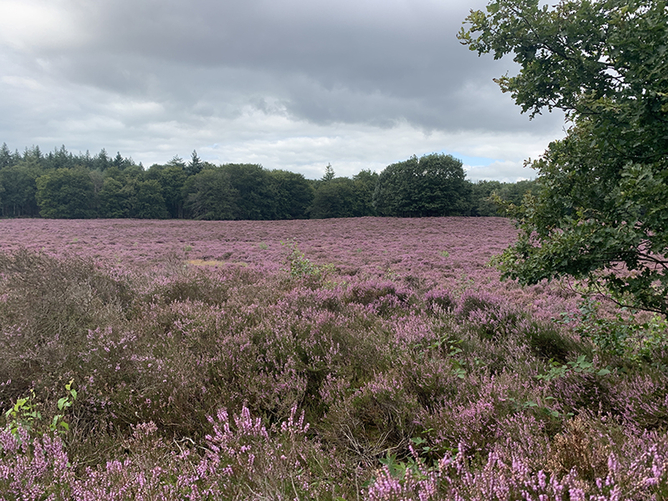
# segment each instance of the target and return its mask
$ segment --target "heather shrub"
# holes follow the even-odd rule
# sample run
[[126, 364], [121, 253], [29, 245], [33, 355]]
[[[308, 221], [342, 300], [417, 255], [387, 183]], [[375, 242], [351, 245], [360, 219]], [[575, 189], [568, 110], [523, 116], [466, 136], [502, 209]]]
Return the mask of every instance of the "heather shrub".
[[416, 397], [403, 387], [403, 381], [397, 374], [387, 373], [378, 376], [334, 403], [330, 408], [322, 424], [325, 441], [346, 451], [358, 461], [370, 465], [389, 451], [395, 454], [406, 454], [410, 439], [415, 435], [416, 426], [412, 418], [419, 407]]
[[481, 336], [492, 339], [504, 337], [515, 331], [519, 322], [524, 319], [524, 315], [516, 307], [512, 306], [508, 302], [484, 292], [478, 292], [466, 291], [462, 296], [457, 307], [454, 312], [457, 317], [468, 322]]
[[411, 294], [410, 290], [399, 286], [393, 282], [389, 281], [366, 281], [349, 283], [343, 295], [343, 301], [350, 303], [355, 303], [368, 306], [370, 310], [381, 315], [387, 315], [407, 308], [411, 299]]
[[612, 388], [610, 396], [615, 413], [623, 418], [625, 424], [641, 430], [657, 430], [666, 431], [668, 427], [668, 377], [664, 370], [649, 370], [644, 373], [637, 373], [616, 381]]
[[561, 364], [565, 363], [570, 354], [579, 348], [572, 339], [560, 331], [554, 323], [534, 321], [522, 324], [519, 335], [525, 337], [532, 352], [538, 357], [547, 361], [552, 360]]
[[229, 298], [229, 291], [223, 282], [215, 280], [211, 276], [200, 270], [195, 270], [184, 273], [176, 278], [171, 278], [165, 281], [156, 283], [148, 295], [154, 300], [158, 299], [168, 303], [188, 301], [199, 301], [212, 304], [218, 304], [223, 303]]
[[47, 435], [34, 437], [30, 435], [28, 431], [20, 426], [15, 433], [0, 429], [0, 493], [3, 499], [11, 499], [31, 501], [36, 501], [46, 499], [68, 499], [72, 493], [72, 488], [75, 478], [61, 439]]
[[[270, 264], [233, 264], [216, 261], [196, 267], [175, 254], [131, 268], [101, 265], [72, 256], [63, 258], [21, 252], [0, 256], [0, 426], [33, 445], [24, 450], [0, 437], [0, 498], [53, 499], [522, 499], [654, 499], [666, 494], [668, 383], [662, 363], [662, 324], [656, 321], [639, 344], [627, 337], [621, 354], [600, 349], [591, 336], [580, 335], [575, 322], [567, 326], [552, 322], [540, 303], [518, 287], [482, 289], [482, 265], [450, 279], [419, 267], [423, 257], [407, 253], [393, 260], [411, 270], [355, 266], [356, 277], [345, 275], [345, 263], [321, 277], [292, 277], [279, 269], [283, 254]], [[22, 494], [9, 484], [22, 467], [31, 487]], [[308, 253], [326, 261], [338, 260], [315, 245]], [[59, 405], [72, 378], [77, 397]], [[261, 250], [255, 243], [250, 251], [269, 255], [277, 245]], [[237, 260], [246, 251], [226, 243]], [[221, 255], [217, 250], [203, 249], [201, 257]], [[370, 258], [367, 252], [353, 254], [354, 259]], [[531, 316], [520, 305], [530, 305]]]
[[555, 436], [552, 443], [551, 452], [545, 464], [546, 470], [559, 477], [566, 475], [572, 471], [576, 471], [579, 477], [592, 481], [597, 478], [605, 478], [608, 474], [608, 459], [612, 449], [612, 445], [608, 430], [600, 426], [598, 420], [592, 420], [577, 416], [565, 423], [564, 430]]
[[547, 383], [546, 393], [553, 397], [559, 411], [563, 414], [569, 414], [578, 413], [584, 410], [596, 413], [609, 413], [613, 411], [611, 391], [614, 384], [611, 380], [615, 375], [600, 375], [595, 372], [582, 372], [568, 371], [561, 376], [552, 379]]
[[222, 409], [217, 412], [217, 419], [209, 418], [213, 426], [213, 432], [205, 437], [206, 445], [204, 457], [198, 468], [203, 473], [203, 477], [210, 477], [213, 481], [213, 488], [219, 496], [231, 499], [239, 499], [263, 494], [275, 498], [289, 497], [298, 498], [309, 495], [314, 485], [311, 468], [308, 463], [309, 447], [314, 447], [308, 441], [306, 436], [309, 426], [304, 420], [304, 416], [296, 417], [296, 408], [292, 409], [289, 418], [278, 427], [268, 431], [260, 418], [253, 418], [245, 406], [238, 415], [229, 416], [226, 410]]
[[488, 337], [485, 331], [481, 332], [478, 325], [461, 322], [454, 333], [454, 341], [450, 341], [448, 358], [459, 365], [463, 374], [478, 377], [493, 375], [499, 375], [504, 372], [513, 371], [529, 379], [533, 378], [544, 366], [530, 351], [525, 341], [510, 336], [502, 340]]
[[[241, 266], [226, 265], [221, 267], [212, 267], [187, 265], [172, 263], [165, 267], [152, 268], [146, 276], [146, 282], [138, 284], [143, 293], [144, 302], [162, 302], [166, 303], [190, 301], [215, 305], [224, 303], [233, 296], [249, 304], [258, 299], [263, 300], [267, 296], [275, 298], [275, 293], [281, 291], [285, 288], [281, 281], [272, 276], [271, 287], [261, 287], [267, 277], [256, 270]], [[171, 260], [176, 259], [172, 255]]]
[[418, 423], [426, 430], [431, 430], [427, 436], [431, 445], [441, 451], [455, 450], [461, 443], [474, 453], [486, 455], [495, 442], [498, 422], [517, 411], [516, 403], [530, 400], [526, 395], [526, 390], [522, 391], [525, 395], [519, 394], [512, 383], [513, 376], [505, 374], [501, 376], [490, 376], [477, 380], [470, 378], [461, 381], [458, 393], [450, 398], [444, 399], [430, 410], [425, 410], [420, 413]]
[[421, 501], [435, 500], [439, 499], [438, 489], [439, 476], [436, 468], [429, 467], [415, 451], [411, 448], [412, 455], [405, 461], [397, 460], [395, 456], [388, 453], [386, 458], [380, 460], [383, 466], [377, 473], [368, 488], [364, 493], [364, 499], [369, 501], [404, 500], [417, 499]]
[[468, 291], [463, 294], [455, 311], [456, 316], [463, 319], [468, 318], [472, 312], [498, 309], [499, 305], [498, 299], [486, 293]]
[[450, 312], [456, 307], [456, 301], [454, 300], [449, 292], [441, 289], [432, 289], [424, 294], [423, 298], [425, 302], [428, 311], [433, 312]]
[[0, 328], [3, 334], [0, 338], [0, 381], [11, 380], [13, 384], [0, 388], [0, 401], [8, 402], [14, 400], [34, 384], [52, 390], [61, 385], [62, 379], [71, 377], [77, 370], [79, 364], [78, 353], [85, 349], [86, 332], [90, 329], [110, 325], [126, 325], [135, 313], [135, 295], [125, 279], [115, 277], [94, 265], [92, 261], [78, 257], [57, 258], [24, 250], [11, 254], [0, 254], [0, 274], [3, 299], [0, 303]]

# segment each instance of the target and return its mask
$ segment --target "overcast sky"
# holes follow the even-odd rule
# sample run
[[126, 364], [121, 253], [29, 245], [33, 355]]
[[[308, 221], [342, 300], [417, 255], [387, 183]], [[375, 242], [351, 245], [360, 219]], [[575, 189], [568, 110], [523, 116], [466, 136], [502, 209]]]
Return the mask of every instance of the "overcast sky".
[[13, 150], [39, 145], [43, 152], [64, 145], [69, 151], [98, 153], [104, 147], [111, 156], [119, 152], [147, 167], [154, 163], [165, 163], [176, 155], [188, 159], [195, 148], [201, 158], [215, 163], [244, 162], [303, 173], [307, 178], [320, 178], [329, 162], [337, 175], [351, 176], [363, 169], [382, 170], [387, 164], [434, 152], [450, 153], [463, 160], [469, 179], [517, 180], [535, 177], [534, 171], [522, 167], [524, 158], [538, 156], [550, 141], [563, 136], [563, 117], [550, 113], [531, 121], [491, 79], [516, 70], [510, 58], [494, 62], [492, 55], [479, 58], [456, 40], [456, 34], [470, 9], [485, 8], [483, 0], [0, 0], [0, 141]]

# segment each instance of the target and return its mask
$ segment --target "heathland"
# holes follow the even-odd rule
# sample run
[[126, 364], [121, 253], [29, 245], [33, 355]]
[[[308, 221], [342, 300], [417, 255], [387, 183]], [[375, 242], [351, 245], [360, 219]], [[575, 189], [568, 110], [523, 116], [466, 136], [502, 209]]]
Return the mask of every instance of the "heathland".
[[668, 494], [668, 380], [665, 320], [658, 316], [619, 309], [575, 281], [555, 281], [524, 288], [511, 281], [500, 282], [494, 259], [518, 236], [511, 222], [502, 218], [344, 219], [273, 221], [1, 220], [0, 227], [0, 494], [3, 499], [368, 499], [574, 500], [665, 499]]

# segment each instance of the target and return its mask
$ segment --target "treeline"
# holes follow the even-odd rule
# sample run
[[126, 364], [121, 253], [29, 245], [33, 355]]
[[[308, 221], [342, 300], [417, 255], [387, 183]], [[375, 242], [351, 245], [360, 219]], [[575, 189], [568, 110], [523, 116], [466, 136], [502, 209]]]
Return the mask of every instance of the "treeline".
[[502, 183], [496, 181], [468, 182], [460, 161], [449, 155], [433, 154], [390, 165], [380, 173], [364, 170], [350, 178], [336, 176], [331, 166], [327, 166], [323, 178], [316, 180], [306, 179], [303, 175], [282, 170], [269, 170], [255, 164], [231, 164], [215, 165], [201, 160], [195, 151], [187, 162], [177, 156], [165, 164], [154, 164], [148, 169], [119, 154], [111, 158], [104, 149], [97, 155], [69, 153], [64, 146], [44, 155], [38, 147], [12, 153], [5, 143], [0, 149], [0, 213], [1, 217], [189, 219], [230, 220], [261, 220], [381, 216], [413, 217], [462, 215], [483, 216], [498, 215], [498, 206], [489, 198], [493, 192], [505, 200], [518, 203], [534, 182]]

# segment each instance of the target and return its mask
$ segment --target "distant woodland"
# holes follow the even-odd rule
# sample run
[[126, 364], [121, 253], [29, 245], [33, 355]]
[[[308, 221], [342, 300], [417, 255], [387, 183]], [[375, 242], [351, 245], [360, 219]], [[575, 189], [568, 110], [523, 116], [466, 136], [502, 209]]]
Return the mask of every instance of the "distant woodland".
[[270, 170], [256, 164], [230, 164], [216, 165], [201, 160], [195, 151], [187, 162], [177, 156], [164, 164], [154, 164], [147, 169], [118, 153], [111, 158], [104, 149], [96, 155], [70, 153], [64, 147], [45, 154], [37, 147], [27, 148], [23, 153], [11, 152], [5, 143], [0, 149], [0, 217], [186, 219], [215, 220], [263, 220], [381, 216], [407, 217], [448, 216], [499, 216], [499, 200], [519, 204], [535, 182], [502, 183], [497, 181], [470, 182], [466, 179], [462, 162], [449, 155], [433, 154], [389, 165], [380, 173], [364, 170], [350, 178], [337, 176], [329, 164], [320, 180], [308, 180], [301, 174], [281, 170]]

